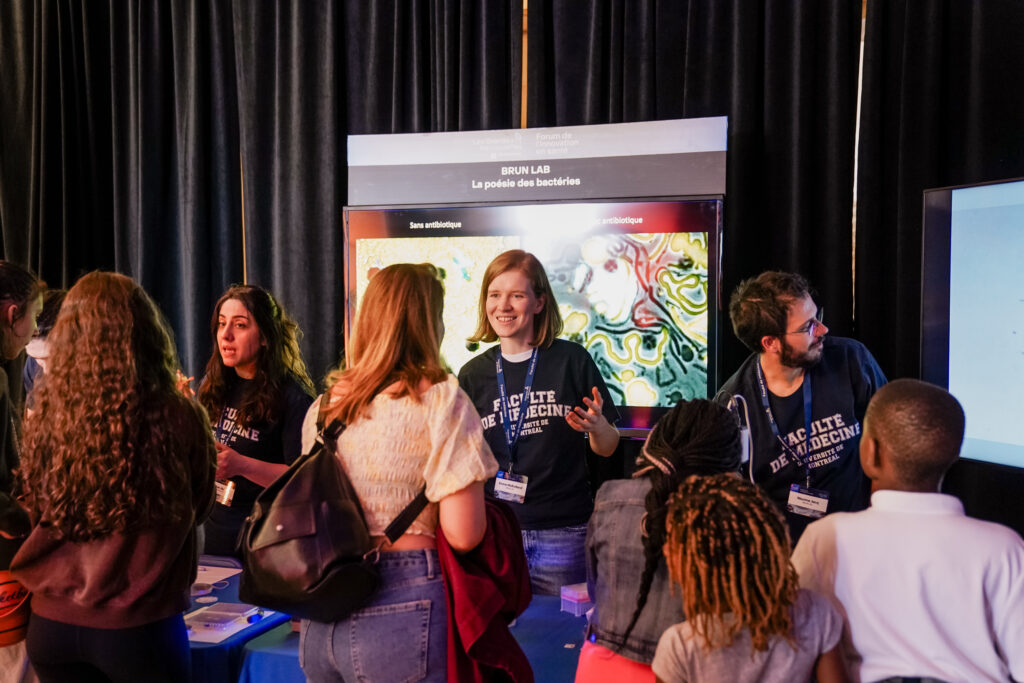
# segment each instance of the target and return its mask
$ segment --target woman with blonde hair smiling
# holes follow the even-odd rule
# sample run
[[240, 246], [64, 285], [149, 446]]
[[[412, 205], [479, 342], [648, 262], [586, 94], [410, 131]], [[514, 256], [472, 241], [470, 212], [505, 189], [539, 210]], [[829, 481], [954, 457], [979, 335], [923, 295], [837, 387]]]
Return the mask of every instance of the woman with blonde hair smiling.
[[[451, 547], [460, 553], [476, 547], [486, 530], [483, 483], [498, 467], [484, 439], [478, 414], [441, 361], [443, 288], [434, 268], [427, 264], [396, 264], [380, 270], [370, 280], [358, 312], [344, 367], [331, 374], [327, 392], [310, 409], [303, 428], [303, 447], [308, 451], [315, 439], [317, 422], [327, 424], [336, 419], [348, 426], [337, 441], [337, 453], [359, 497], [371, 535], [383, 545], [379, 561], [381, 586], [368, 605], [337, 624], [303, 621], [300, 654], [305, 675], [313, 682], [351, 680], [446, 680], [447, 606], [434, 536], [439, 526]], [[423, 485], [429, 504], [394, 545], [384, 543], [384, 528], [416, 497]]]
[[203, 407], [181, 394], [176, 385], [177, 358], [171, 335], [155, 304], [139, 285], [121, 274], [96, 272], [84, 276], [68, 293], [49, 338], [51, 353], [47, 371], [34, 390], [35, 408], [25, 421], [24, 449], [18, 481], [20, 493], [32, 522], [32, 531], [12, 562], [12, 573], [34, 594], [27, 642], [29, 657], [41, 681], [178, 681], [190, 679], [190, 653], [182, 613], [188, 606], [197, 564], [196, 527], [212, 506], [215, 450]]
[[615, 424], [619, 417], [599, 368], [585, 347], [558, 337], [564, 326], [547, 274], [535, 255], [521, 250], [509, 250], [495, 257], [486, 268], [480, 292], [477, 329], [468, 342], [499, 342], [463, 365], [458, 380], [485, 421], [485, 436], [502, 468], [487, 488], [495, 497], [509, 502], [519, 521], [534, 594], [559, 594], [561, 586], [583, 582], [586, 578], [584, 547], [587, 523], [594, 506], [585, 463], [589, 451], [606, 458], [616, 450], [620, 439]]

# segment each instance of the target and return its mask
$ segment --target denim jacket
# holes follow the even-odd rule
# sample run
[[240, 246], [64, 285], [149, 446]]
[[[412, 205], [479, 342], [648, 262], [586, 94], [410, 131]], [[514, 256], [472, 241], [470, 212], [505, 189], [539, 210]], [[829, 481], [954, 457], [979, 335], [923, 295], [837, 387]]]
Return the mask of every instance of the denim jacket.
[[589, 640], [627, 658], [646, 664], [651, 664], [660, 636], [669, 626], [684, 621], [680, 595], [670, 593], [666, 566], [662, 558], [654, 576], [646, 604], [628, 639], [622, 639], [636, 606], [637, 595], [645, 562], [641, 534], [641, 521], [645, 512], [644, 499], [651, 486], [646, 478], [631, 480], [611, 480], [602, 485], [596, 497], [594, 511], [589, 522], [586, 543], [586, 553], [589, 594], [596, 605], [586, 632]]

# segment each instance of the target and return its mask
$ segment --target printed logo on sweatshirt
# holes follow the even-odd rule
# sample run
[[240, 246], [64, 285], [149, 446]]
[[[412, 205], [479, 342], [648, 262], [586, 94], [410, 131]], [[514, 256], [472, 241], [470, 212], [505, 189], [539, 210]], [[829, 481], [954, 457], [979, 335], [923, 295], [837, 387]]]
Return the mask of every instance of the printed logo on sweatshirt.
[[[573, 406], [557, 402], [554, 389], [544, 391], [531, 391], [529, 401], [520, 436], [543, 432], [544, 427], [548, 425], [551, 417], [563, 417], [573, 410]], [[500, 409], [500, 399], [495, 399], [492, 404], [492, 412], [481, 417], [481, 423], [484, 430], [501, 426]], [[518, 421], [522, 394], [516, 394], [509, 397], [510, 408], [509, 413], [510, 419], [514, 424]]]
[[237, 408], [225, 407], [223, 411], [221, 419], [215, 430], [219, 441], [226, 446], [236, 442], [240, 438], [255, 442], [259, 442], [260, 438], [260, 430], [248, 427], [244, 427], [237, 422], [238, 413]]
[[[812, 422], [810, 440], [805, 439], [805, 427], [801, 427], [790, 432], [781, 438], [802, 458], [809, 447], [810, 450], [809, 468], [813, 469], [827, 465], [838, 460], [844, 449], [846, 442], [861, 435], [861, 426], [859, 422], [847, 426], [840, 412], [828, 417], [822, 418]], [[770, 463], [771, 472], [774, 474], [793, 461], [791, 456], [784, 452]]]

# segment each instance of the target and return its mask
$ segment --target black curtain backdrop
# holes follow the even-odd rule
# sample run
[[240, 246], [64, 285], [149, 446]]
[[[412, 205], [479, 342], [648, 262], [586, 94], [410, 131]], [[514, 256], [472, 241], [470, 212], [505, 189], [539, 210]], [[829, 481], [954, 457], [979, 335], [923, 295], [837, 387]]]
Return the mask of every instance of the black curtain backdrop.
[[239, 120], [245, 188], [246, 249], [249, 281], [272, 289], [305, 330], [304, 354], [315, 381], [338, 362], [343, 343], [344, 297], [343, 284], [344, 249], [343, 212], [347, 190], [346, 135], [512, 128], [517, 126], [520, 102], [522, 5], [513, 0], [469, 0], [325, 2], [237, 2], [233, 5], [239, 79]]
[[0, 4], [0, 214], [4, 257], [31, 265], [53, 286], [68, 286], [89, 269], [115, 269], [135, 277], [160, 303], [175, 331], [185, 371], [199, 376], [212, 348], [208, 324], [214, 301], [230, 283], [247, 280], [273, 290], [305, 331], [304, 354], [315, 380], [337, 361], [342, 344], [344, 252], [342, 210], [347, 192], [345, 136], [350, 133], [403, 133], [514, 127], [518, 124], [521, 77], [522, 5], [516, 0], [317, 1], [215, 2], [90, 0], [11, 0]]
[[114, 267], [112, 216], [110, 100], [110, 51], [97, 49], [96, 40], [105, 49], [109, 32], [109, 11], [105, 3], [55, 2], [0, 2], [0, 220], [5, 258], [30, 266], [59, 288], [89, 269]]
[[0, 160], [0, 208], [5, 258], [29, 264], [52, 286], [70, 286], [82, 273], [95, 269], [114, 269], [134, 277], [155, 297], [174, 329], [186, 372], [198, 372], [209, 353], [209, 301], [231, 281], [241, 279], [240, 240], [240, 205], [233, 48], [229, 6], [224, 4], [54, 0], [46, 2], [7, 2], [0, 4], [0, 81], [3, 91]]
[[1007, 0], [979, 2], [947, 2], [943, 0], [889, 0], [868, 3], [865, 49], [858, 182], [856, 279], [858, 335], [868, 344], [890, 377], [919, 376], [922, 191], [931, 188], [1024, 176], [1024, 3]]
[[240, 176], [238, 160], [237, 109], [230, 7], [225, 3], [128, 3], [113, 1], [111, 6], [111, 79], [114, 210], [115, 266], [136, 278], [164, 308], [176, 333], [185, 369], [198, 379], [212, 346], [209, 325], [212, 302], [230, 282], [241, 280], [240, 237]]
[[[729, 124], [723, 260], [722, 305], [740, 280], [770, 268], [804, 273], [818, 288], [830, 328], [839, 335], [852, 331], [852, 197], [860, 11], [860, 0], [797, 2], [774, 0], [594, 0], [576, 2], [530, 0], [528, 27], [528, 124], [533, 127], [728, 115]], [[748, 352], [735, 339], [725, 319], [719, 381], [731, 375]]]
[[522, 6], [521, 0], [413, 0], [406, 2], [371, 0], [344, 3], [347, 114], [350, 134], [407, 133], [518, 128], [521, 98]]
[[345, 198], [344, 43], [340, 35], [339, 5], [329, 2], [239, 2], [233, 2], [239, 84], [239, 120], [242, 168], [244, 175], [245, 245], [248, 281], [273, 291], [289, 314], [298, 321], [304, 333], [303, 354], [315, 383], [321, 379], [330, 365], [337, 363], [342, 316], [343, 246], [341, 211]]

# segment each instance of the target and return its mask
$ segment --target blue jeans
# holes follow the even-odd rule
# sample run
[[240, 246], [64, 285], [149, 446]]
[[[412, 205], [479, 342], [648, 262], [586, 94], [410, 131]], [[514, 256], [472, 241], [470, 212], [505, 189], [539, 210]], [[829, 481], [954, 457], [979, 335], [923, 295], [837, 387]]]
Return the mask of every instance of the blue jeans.
[[561, 586], [586, 582], [585, 545], [587, 525], [581, 525], [539, 530], [522, 530], [522, 540], [530, 575], [531, 589], [534, 594], [560, 595]]
[[447, 616], [446, 595], [436, 549], [382, 553], [379, 563], [381, 585], [370, 604], [341, 621], [327, 624], [302, 620], [299, 646], [300, 663], [308, 680], [314, 683], [337, 683], [361, 681], [394, 683], [410, 681], [446, 682]]

